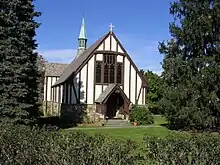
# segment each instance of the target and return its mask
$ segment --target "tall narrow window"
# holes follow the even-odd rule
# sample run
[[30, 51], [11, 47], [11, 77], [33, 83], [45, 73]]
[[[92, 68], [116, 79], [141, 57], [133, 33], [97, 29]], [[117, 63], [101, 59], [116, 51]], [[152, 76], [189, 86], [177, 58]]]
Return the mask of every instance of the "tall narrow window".
[[96, 64], [96, 83], [101, 83], [101, 66], [102, 62], [101, 61], [97, 61]]
[[104, 83], [114, 83], [115, 71], [115, 66], [116, 56], [114, 55], [104, 55]]
[[117, 83], [122, 83], [122, 65], [123, 64], [119, 63], [117, 65]]
[[104, 83], [108, 83], [109, 81], [108, 77], [109, 73], [109, 69], [108, 64], [105, 64], [104, 67]]
[[115, 72], [114, 71], [115, 69], [114, 64], [111, 64], [110, 67], [110, 76], [109, 74], [110, 79], [110, 83], [114, 83]]

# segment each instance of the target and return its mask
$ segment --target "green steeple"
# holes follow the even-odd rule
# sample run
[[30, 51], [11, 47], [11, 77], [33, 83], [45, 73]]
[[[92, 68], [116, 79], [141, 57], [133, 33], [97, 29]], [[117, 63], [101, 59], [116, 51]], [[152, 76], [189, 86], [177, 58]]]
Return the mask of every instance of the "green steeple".
[[84, 17], [83, 16], [81, 28], [80, 30], [79, 39], [86, 39], [86, 34], [85, 21]]
[[83, 17], [82, 22], [82, 23], [79, 36], [78, 41], [78, 46], [77, 57], [84, 51], [86, 50], [87, 40], [86, 35], [85, 20]]

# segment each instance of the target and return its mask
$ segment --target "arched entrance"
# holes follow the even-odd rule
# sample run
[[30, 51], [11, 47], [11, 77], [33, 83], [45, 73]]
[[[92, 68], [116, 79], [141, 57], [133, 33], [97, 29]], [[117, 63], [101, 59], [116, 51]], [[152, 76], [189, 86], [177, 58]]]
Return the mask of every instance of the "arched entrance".
[[119, 117], [120, 116], [118, 115], [123, 113], [124, 104], [124, 100], [120, 93], [113, 93], [108, 99], [106, 105], [106, 116], [108, 119], [117, 118]]
[[105, 119], [120, 118], [125, 118], [125, 117], [129, 112], [129, 107], [130, 101], [119, 85], [115, 84], [109, 84], [108, 86], [100, 95], [96, 100], [96, 112], [101, 114], [103, 115]]

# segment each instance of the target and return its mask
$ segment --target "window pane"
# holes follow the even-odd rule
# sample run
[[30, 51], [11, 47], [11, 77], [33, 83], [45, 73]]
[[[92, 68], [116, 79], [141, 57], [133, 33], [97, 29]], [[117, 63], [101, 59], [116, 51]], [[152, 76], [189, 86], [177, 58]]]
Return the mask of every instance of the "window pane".
[[96, 62], [96, 83], [101, 83], [101, 62]]
[[104, 63], [106, 63], [106, 55], [104, 55]]
[[114, 66], [113, 63], [110, 67], [110, 83], [114, 83]]
[[108, 83], [108, 66], [109, 65], [105, 64], [104, 69], [104, 83]]
[[122, 80], [121, 82], [122, 78], [122, 64], [118, 63], [117, 68], [117, 83], [122, 83]]
[[106, 55], [105, 53], [104, 58], [104, 65], [105, 63], [104, 72], [104, 83], [114, 83], [115, 77], [115, 69], [116, 55], [108, 54]]

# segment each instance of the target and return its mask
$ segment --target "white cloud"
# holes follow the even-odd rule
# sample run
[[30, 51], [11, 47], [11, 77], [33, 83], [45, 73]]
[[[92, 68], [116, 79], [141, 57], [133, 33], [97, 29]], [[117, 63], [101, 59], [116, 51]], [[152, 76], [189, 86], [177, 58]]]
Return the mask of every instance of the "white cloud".
[[72, 49], [57, 49], [52, 50], [40, 50], [38, 51], [45, 59], [46, 60], [50, 62], [67, 63], [69, 63], [75, 58], [76, 54], [76, 50]]
[[156, 70], [158, 71], [153, 71], [153, 73], [158, 74], [156, 75], [161, 76], [163, 70]]

